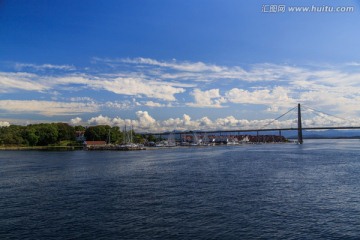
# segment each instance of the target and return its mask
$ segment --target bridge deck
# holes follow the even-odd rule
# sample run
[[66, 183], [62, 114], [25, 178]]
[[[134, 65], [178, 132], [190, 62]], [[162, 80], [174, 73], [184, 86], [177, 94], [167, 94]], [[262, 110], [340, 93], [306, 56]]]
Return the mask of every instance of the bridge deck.
[[[158, 135], [166, 135], [171, 133], [180, 134], [188, 134], [196, 132], [197, 133], [224, 133], [245, 132], [256, 132], [277, 131], [296, 131], [299, 129], [297, 128], [272, 128], [270, 129], [245, 129], [225, 130], [214, 130], [210, 131], [198, 130], [191, 131], [175, 132], [152, 133], [147, 133], [145, 134]], [[360, 129], [360, 126], [345, 126], [343, 127], [303, 127], [302, 130], [345, 130], [356, 129]]]

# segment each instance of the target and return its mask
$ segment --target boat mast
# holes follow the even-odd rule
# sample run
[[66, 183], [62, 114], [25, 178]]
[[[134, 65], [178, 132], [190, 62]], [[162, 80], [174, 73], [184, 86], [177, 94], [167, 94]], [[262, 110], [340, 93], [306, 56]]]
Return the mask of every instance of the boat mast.
[[132, 136], [133, 129], [133, 125], [131, 125], [130, 138], [130, 142], [133, 143], [133, 134]]
[[125, 124], [124, 131], [124, 140], [125, 144], [128, 143], [128, 138], [127, 140], [128, 136], [127, 138], [127, 131], [126, 126]]

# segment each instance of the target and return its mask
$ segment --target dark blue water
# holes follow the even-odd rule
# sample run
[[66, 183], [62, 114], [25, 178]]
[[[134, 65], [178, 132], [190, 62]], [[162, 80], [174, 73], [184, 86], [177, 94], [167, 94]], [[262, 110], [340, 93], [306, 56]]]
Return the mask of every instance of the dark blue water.
[[304, 145], [284, 144], [247, 145], [226, 147], [184, 148], [131, 152], [91, 151], [48, 152], [44, 151], [0, 151], [0, 239], [359, 239], [360, 232], [360, 140], [325, 140], [307, 141]]

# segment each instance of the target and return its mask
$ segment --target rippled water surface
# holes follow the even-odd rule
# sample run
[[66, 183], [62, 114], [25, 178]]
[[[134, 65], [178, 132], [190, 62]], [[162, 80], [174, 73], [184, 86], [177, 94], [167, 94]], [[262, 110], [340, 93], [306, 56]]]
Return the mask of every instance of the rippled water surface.
[[360, 140], [307, 140], [304, 145], [286, 144], [274, 144], [210, 147], [179, 148], [131, 152], [91, 151], [49, 152], [45, 151], [0, 151], [0, 239], [204, 239], [359, 239], [360, 232]]

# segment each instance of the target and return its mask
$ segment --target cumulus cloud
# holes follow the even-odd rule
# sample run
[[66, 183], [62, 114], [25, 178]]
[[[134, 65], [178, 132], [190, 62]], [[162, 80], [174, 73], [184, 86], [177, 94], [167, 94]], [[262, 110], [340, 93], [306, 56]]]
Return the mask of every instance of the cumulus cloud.
[[136, 113], [137, 119], [132, 120], [130, 119], [123, 119], [119, 117], [111, 118], [106, 116], [100, 115], [99, 116], [90, 118], [87, 122], [91, 125], [106, 125], [123, 127], [126, 126], [131, 126], [135, 128], [140, 129], [143, 131], [147, 131], [154, 130], [159, 128], [159, 124], [152, 116], [151, 117], [147, 111], [137, 111]]
[[6, 121], [0, 121], [0, 127], [6, 127], [10, 126], [10, 123]]
[[225, 98], [221, 97], [219, 89], [213, 89], [205, 91], [201, 91], [200, 89], [194, 89], [191, 93], [191, 94], [194, 98], [195, 101], [193, 103], [189, 103], [187, 104], [188, 106], [197, 107], [219, 108], [223, 107], [221, 104], [226, 102]]
[[100, 115], [96, 117], [93, 117], [89, 120], [88, 121], [89, 124], [100, 125], [112, 125], [112, 121], [109, 117], [105, 117], [101, 115]]
[[142, 129], [149, 129], [154, 128], [152, 127], [156, 125], [156, 120], [152, 117], [151, 117], [147, 111], [138, 111], [137, 110], [136, 115], [138, 119], [138, 126], [141, 126]]
[[78, 117], [71, 119], [70, 122], [71, 125], [78, 125], [82, 123], [82, 118]]
[[194, 102], [186, 104], [189, 106], [194, 107], [219, 108], [224, 107], [224, 103], [246, 104], [250, 104], [265, 105], [272, 109], [272, 111], [277, 111], [294, 106], [297, 102], [297, 100], [290, 97], [291, 93], [289, 89], [282, 87], [275, 87], [272, 89], [260, 89], [249, 91], [244, 89], [234, 88], [230, 90], [225, 92], [223, 96], [220, 93], [220, 89], [214, 89], [203, 91], [199, 89], [195, 89], [190, 93], [194, 98]]
[[289, 97], [290, 90], [283, 87], [276, 87], [272, 89], [263, 89], [251, 91], [246, 90], [242, 89], [234, 88], [227, 92], [226, 91], [225, 97], [228, 101], [234, 103], [253, 104], [274, 105], [278, 106], [279, 104], [282, 105], [284, 104], [288, 106], [293, 106], [296, 102], [296, 100]]
[[[94, 125], [107, 125], [123, 127], [126, 125], [127, 127], [133, 126], [137, 132], [149, 132], [153, 133], [177, 130], [179, 131], [200, 130], [206, 131], [217, 130], [235, 130], [237, 131], [253, 129], [291, 128], [297, 128], [297, 120], [296, 116], [291, 116], [287, 118], [280, 120], [266, 119], [258, 120], [238, 119], [233, 116], [229, 116], [212, 120], [208, 117], [203, 117], [199, 119], [193, 119], [185, 113], [182, 118], [171, 118], [164, 120], [157, 120], [150, 115], [147, 111], [138, 111], [136, 114], [137, 119], [123, 119], [119, 117], [113, 118], [101, 115], [91, 118], [87, 123]], [[334, 117], [324, 116], [320, 116], [317, 114], [303, 120], [303, 127], [336, 126], [355, 126], [360, 119], [343, 120]]]
[[[296, 66], [266, 63], [250, 65], [246, 68], [239, 66], [223, 66], [198, 62], [179, 61], [175, 60], [163, 61], [147, 58], [136, 58], [132, 59], [109, 59], [103, 60], [109, 63], [126, 63], [139, 68], [142, 74], [163, 79], [169, 82], [173, 80], [197, 83], [202, 82], [216, 83], [221, 81], [222, 86], [226, 86], [225, 79], [229, 86], [234, 86], [235, 82], [246, 83], [243, 88], [233, 88], [229, 90], [219, 89], [224, 95], [217, 94], [216, 89], [204, 90], [201, 85], [194, 86], [190, 94], [195, 101], [186, 103], [187, 106], [207, 108], [214, 107], [223, 107], [223, 104], [227, 102], [235, 104], [258, 104], [267, 106], [269, 111], [281, 111], [288, 107], [300, 102], [308, 104], [314, 104], [313, 107], [328, 106], [331, 102], [332, 109], [336, 110], [340, 113], [348, 113], [353, 111], [357, 111], [356, 103], [360, 90], [360, 75], [357, 62], [348, 63], [344, 65], [332, 66], [325, 65], [323, 66]], [[331, 98], [337, 100], [328, 102], [329, 98], [318, 98], [317, 101], [310, 101], [312, 95], [320, 95], [324, 93], [331, 93]]]
[[360, 107], [359, 103], [360, 99], [360, 94], [353, 94], [345, 93], [340, 95], [337, 90], [328, 89], [327, 92], [324, 88], [324, 90], [314, 91], [310, 91], [304, 92], [300, 94], [300, 101], [305, 103], [310, 106], [317, 106], [318, 109], [330, 109], [333, 111], [341, 113], [347, 117], [352, 116], [352, 117], [357, 116], [360, 112]]
[[[172, 60], [166, 61], [142, 57], [130, 59], [93, 59], [97, 63], [101, 62], [114, 65], [110, 72], [101, 68], [96, 71], [88, 71], [84, 69], [75, 73], [62, 71], [61, 75], [51, 69], [71, 70], [71, 65], [57, 65], [45, 64], [41, 65], [29, 64], [18, 64], [18, 69], [23, 71], [33, 68], [44, 69], [35, 73], [23, 72], [0, 72], [0, 93], [20, 92], [27, 91], [36, 92], [36, 100], [40, 97], [47, 99], [53, 92], [59, 93], [53, 100], [58, 100], [62, 96], [66, 95], [66, 99], [78, 104], [96, 105], [98, 109], [103, 107], [114, 109], [127, 109], [132, 106], [163, 107], [188, 107], [211, 108], [231, 107], [235, 104], [244, 106], [251, 104], [263, 105], [268, 111], [280, 112], [299, 102], [318, 108], [326, 108], [335, 113], [356, 116], [360, 114], [358, 104], [360, 97], [360, 74], [357, 61], [335, 66], [293, 66], [285, 64], [273, 64], [269, 63], [244, 66], [225, 66], [197, 61], [196, 62]], [[96, 96], [99, 91], [101, 96], [106, 96], [101, 101], [106, 103], [97, 103], [97, 96], [87, 99], [76, 96], [79, 91], [86, 91], [87, 96]], [[106, 93], [115, 94], [120, 97], [118, 101], [111, 101], [107, 98]], [[130, 97], [137, 99], [130, 103], [125, 101]], [[35, 113], [45, 114], [44, 111], [35, 110]]]

